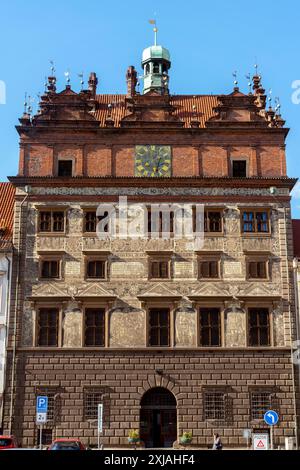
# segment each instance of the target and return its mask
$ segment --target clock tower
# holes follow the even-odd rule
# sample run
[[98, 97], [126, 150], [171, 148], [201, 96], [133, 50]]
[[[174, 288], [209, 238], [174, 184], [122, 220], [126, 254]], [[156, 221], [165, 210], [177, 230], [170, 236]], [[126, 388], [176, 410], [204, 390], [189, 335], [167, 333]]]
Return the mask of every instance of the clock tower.
[[162, 46], [156, 44], [156, 35], [157, 31], [155, 27], [154, 31], [155, 33], [155, 44], [145, 49], [144, 50], [142, 56], [142, 66], [144, 73], [143, 80], [144, 78], [144, 89], [143, 93], [145, 94], [151, 91], [155, 91], [161, 94], [168, 94], [169, 92], [168, 86], [169, 80], [168, 70], [169, 70], [171, 66], [170, 55], [169, 50]]

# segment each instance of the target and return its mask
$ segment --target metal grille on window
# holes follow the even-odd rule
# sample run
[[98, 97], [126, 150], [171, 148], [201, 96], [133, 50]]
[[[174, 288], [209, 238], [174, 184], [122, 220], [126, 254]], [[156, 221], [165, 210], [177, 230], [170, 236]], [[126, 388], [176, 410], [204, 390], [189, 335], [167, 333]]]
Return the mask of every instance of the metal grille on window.
[[204, 414], [206, 420], [225, 420], [226, 412], [226, 396], [224, 392], [212, 391], [208, 391], [210, 392], [205, 392], [204, 399]]
[[102, 404], [103, 402], [103, 390], [95, 388], [96, 389], [86, 389], [84, 392], [84, 416], [86, 420], [94, 420], [98, 418], [98, 404]]
[[257, 419], [262, 420], [265, 413], [267, 411], [272, 408], [272, 403], [271, 396], [270, 392], [252, 392], [251, 395], [251, 419]]

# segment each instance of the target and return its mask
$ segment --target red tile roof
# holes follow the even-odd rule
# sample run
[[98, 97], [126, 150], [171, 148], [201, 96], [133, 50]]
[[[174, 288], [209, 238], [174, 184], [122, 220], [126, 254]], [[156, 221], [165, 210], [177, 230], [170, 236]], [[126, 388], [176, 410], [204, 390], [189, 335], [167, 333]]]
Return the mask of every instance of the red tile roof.
[[295, 219], [293, 220], [292, 221], [293, 230], [294, 248], [294, 256], [300, 258], [300, 219]]
[[0, 229], [5, 229], [3, 235], [1, 230], [0, 233], [0, 249], [4, 249], [11, 245], [13, 228], [14, 201], [15, 193], [15, 188], [12, 184], [7, 182], [3, 183], [0, 182]]
[[[215, 115], [213, 108], [217, 106], [218, 102], [218, 96], [214, 95], [172, 95], [170, 102], [177, 109], [173, 112], [184, 122], [184, 127], [190, 127], [190, 123], [193, 118], [200, 122], [200, 127], [205, 128], [205, 122], [211, 117]], [[96, 112], [96, 119], [100, 121], [100, 126], [103, 127], [109, 114], [109, 110], [108, 105], [111, 104], [111, 117], [115, 122], [115, 126], [119, 128], [121, 119], [127, 115], [128, 113], [125, 106], [126, 95], [107, 95], [97, 95], [96, 98], [98, 104]]]

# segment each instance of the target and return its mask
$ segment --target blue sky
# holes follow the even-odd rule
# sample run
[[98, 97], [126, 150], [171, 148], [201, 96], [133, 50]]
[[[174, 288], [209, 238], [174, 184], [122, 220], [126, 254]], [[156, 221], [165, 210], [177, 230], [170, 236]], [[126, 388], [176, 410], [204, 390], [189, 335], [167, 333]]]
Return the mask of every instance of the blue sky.
[[[159, 30], [158, 41], [170, 49], [172, 60], [170, 87], [171, 93], [184, 94], [229, 93], [232, 89], [232, 72], [237, 69], [240, 89], [247, 91], [246, 72], [254, 72], [254, 62], [258, 62], [266, 90], [272, 89], [272, 95], [281, 99], [283, 116], [291, 130], [287, 140], [288, 176], [299, 176], [300, 106], [292, 103], [292, 82], [300, 79], [300, 37], [299, 33], [300, 5], [297, 0], [288, 0], [284, 2], [265, 0], [246, 2], [242, 0], [154, 0], [150, 1], [116, 0], [90, 0], [86, 2], [75, 0], [51, 0], [50, 2], [11, 0], [2, 3], [0, 9], [0, 79], [6, 83], [6, 104], [0, 106], [0, 180], [17, 173], [18, 157], [18, 136], [14, 127], [23, 111], [24, 91], [28, 92], [37, 100], [37, 93], [43, 91], [44, 78], [49, 72], [49, 60], [55, 60], [59, 88], [65, 84], [64, 72], [70, 69], [72, 89], [80, 89], [77, 73], [95, 71], [99, 78], [98, 91], [102, 93], [124, 93], [126, 88], [125, 75], [128, 64], [139, 67], [142, 49], [152, 43], [153, 35], [148, 20], [156, 16]], [[293, 202], [293, 216], [300, 218], [300, 190]]]

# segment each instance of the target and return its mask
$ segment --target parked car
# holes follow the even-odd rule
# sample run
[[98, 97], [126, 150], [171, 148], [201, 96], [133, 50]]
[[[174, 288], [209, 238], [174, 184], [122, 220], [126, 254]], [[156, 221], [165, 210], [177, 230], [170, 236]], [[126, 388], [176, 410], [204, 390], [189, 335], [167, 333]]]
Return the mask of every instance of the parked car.
[[69, 439], [61, 438], [53, 441], [51, 445], [49, 446], [48, 450], [86, 450], [85, 446], [82, 443], [79, 439], [75, 439], [71, 438]]
[[4, 450], [9, 449], [16, 448], [18, 447], [17, 442], [14, 436], [12, 436], [0, 435], [0, 450]]

